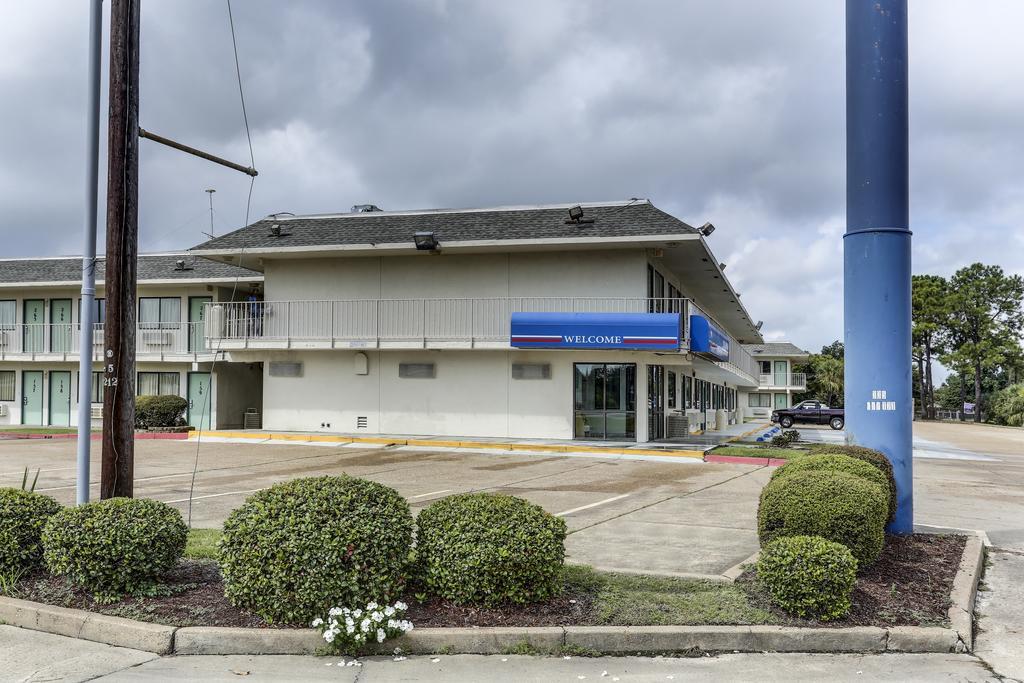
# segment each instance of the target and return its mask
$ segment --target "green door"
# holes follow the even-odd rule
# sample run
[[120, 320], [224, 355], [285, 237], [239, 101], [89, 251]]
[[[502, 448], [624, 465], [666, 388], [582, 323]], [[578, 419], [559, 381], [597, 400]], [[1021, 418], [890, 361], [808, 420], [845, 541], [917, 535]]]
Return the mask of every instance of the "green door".
[[210, 429], [211, 402], [210, 385], [211, 373], [193, 372], [188, 374], [188, 423], [197, 430]]
[[785, 409], [789, 407], [788, 402], [788, 398], [787, 394], [783, 393], [774, 393], [774, 409], [779, 410]]
[[43, 419], [43, 373], [39, 371], [22, 371], [22, 425], [42, 425]]
[[56, 353], [67, 353], [71, 351], [71, 342], [72, 328], [71, 311], [72, 301], [68, 299], [51, 299], [50, 304], [50, 351]]
[[787, 361], [774, 361], [774, 386], [784, 387], [788, 386], [788, 366]]
[[189, 297], [189, 341], [188, 352], [195, 353], [204, 349], [205, 345], [204, 339], [205, 331], [204, 319], [206, 304], [212, 301], [212, 297]]
[[71, 402], [71, 395], [72, 391], [70, 371], [51, 371], [49, 375], [49, 425], [54, 426], [65, 427], [70, 426]]
[[23, 307], [23, 321], [24, 325], [23, 338], [23, 351], [30, 353], [44, 352], [45, 313], [43, 300], [25, 300]]

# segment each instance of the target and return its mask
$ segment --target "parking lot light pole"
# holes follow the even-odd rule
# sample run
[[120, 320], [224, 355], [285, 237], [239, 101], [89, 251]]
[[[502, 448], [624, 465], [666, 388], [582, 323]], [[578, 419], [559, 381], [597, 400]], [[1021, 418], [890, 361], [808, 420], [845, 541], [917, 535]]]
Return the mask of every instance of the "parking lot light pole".
[[888, 530], [900, 534], [913, 533], [912, 454], [911, 265], [911, 233], [909, 228], [907, 0], [846, 0], [847, 229], [844, 239], [845, 410], [847, 441], [882, 451], [892, 461], [898, 497], [896, 515]]

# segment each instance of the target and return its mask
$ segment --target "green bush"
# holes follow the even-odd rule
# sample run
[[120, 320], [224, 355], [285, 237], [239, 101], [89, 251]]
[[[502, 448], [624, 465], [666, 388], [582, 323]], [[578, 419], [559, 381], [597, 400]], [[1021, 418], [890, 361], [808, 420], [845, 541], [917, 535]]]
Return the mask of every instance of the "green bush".
[[833, 454], [844, 455], [865, 461], [880, 470], [885, 476], [889, 485], [889, 512], [887, 520], [892, 521], [895, 516], [897, 505], [897, 492], [892, 465], [890, 461], [882, 452], [862, 446], [839, 444], [815, 444], [810, 451], [810, 455]]
[[407, 502], [393, 489], [374, 482], [346, 476], [336, 477], [325, 476], [291, 480], [252, 495], [227, 518], [219, 547], [226, 597], [236, 606], [252, 611], [270, 622], [307, 623], [336, 606], [361, 607], [372, 601], [387, 603], [400, 596], [406, 581], [406, 561], [412, 545], [413, 519]]
[[41, 535], [44, 527], [49, 518], [61, 509], [60, 504], [48, 496], [14, 488], [0, 488], [0, 574], [9, 575], [32, 568], [40, 563], [42, 556]]
[[846, 546], [817, 536], [791, 536], [778, 538], [763, 547], [757, 563], [757, 577], [773, 602], [783, 609], [802, 617], [810, 617], [826, 621], [837, 619], [846, 615], [850, 607], [850, 598], [856, 579], [857, 561]]
[[163, 502], [146, 499], [113, 498], [62, 509], [49, 519], [42, 536], [45, 563], [51, 573], [64, 576], [93, 593], [99, 601], [110, 601], [130, 593], [139, 593], [151, 587], [159, 575], [173, 568], [181, 557], [186, 541], [188, 530], [178, 511]]
[[506, 602], [521, 603], [545, 599], [559, 593], [565, 550], [566, 525], [563, 519], [553, 516], [538, 506], [516, 497], [486, 493], [454, 495], [436, 502], [421, 512], [417, 520], [417, 550], [424, 582], [435, 594], [460, 604], [476, 604], [490, 606]]
[[[877, 484], [886, 494], [887, 505], [891, 498], [890, 483], [879, 469], [867, 462], [845, 455], [824, 453], [809, 455], [792, 459], [777, 469], [772, 475], [772, 479], [803, 471], [824, 471], [843, 472], [857, 476]], [[894, 510], [889, 509], [887, 513], [887, 521], [892, 521]]]
[[188, 406], [188, 401], [180, 396], [166, 395], [144, 395], [136, 398], [136, 408], [135, 412], [136, 428], [141, 429], [161, 428], [183, 426], [185, 422], [185, 416]]
[[762, 491], [758, 513], [758, 532], [762, 546], [779, 537], [809, 535], [817, 536], [846, 545], [858, 560], [858, 566], [864, 568], [873, 563], [880, 555], [884, 542], [884, 529], [887, 513], [885, 490], [878, 485], [851, 474], [825, 471], [802, 471], [779, 477], [769, 482]]

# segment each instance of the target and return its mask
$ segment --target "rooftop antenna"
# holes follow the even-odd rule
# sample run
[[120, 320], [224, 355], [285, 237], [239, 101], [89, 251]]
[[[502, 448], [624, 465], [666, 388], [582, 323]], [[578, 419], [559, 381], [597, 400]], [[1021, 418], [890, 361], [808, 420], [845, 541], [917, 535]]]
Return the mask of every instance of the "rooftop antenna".
[[214, 216], [213, 199], [213, 195], [217, 189], [209, 188], [204, 191], [209, 195], [210, 217], [210, 233], [203, 233], [213, 240], [214, 236]]

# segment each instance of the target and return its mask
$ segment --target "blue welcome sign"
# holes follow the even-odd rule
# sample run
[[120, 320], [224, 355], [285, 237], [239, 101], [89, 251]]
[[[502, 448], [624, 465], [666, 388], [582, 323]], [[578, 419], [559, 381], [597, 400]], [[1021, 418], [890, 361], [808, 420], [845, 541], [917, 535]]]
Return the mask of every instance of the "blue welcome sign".
[[511, 346], [519, 348], [563, 348], [653, 350], [672, 351], [680, 348], [680, 313], [573, 313], [551, 312], [513, 312], [511, 320]]
[[690, 350], [695, 353], [707, 356], [720, 361], [729, 361], [730, 339], [724, 332], [701, 315], [690, 315]]

